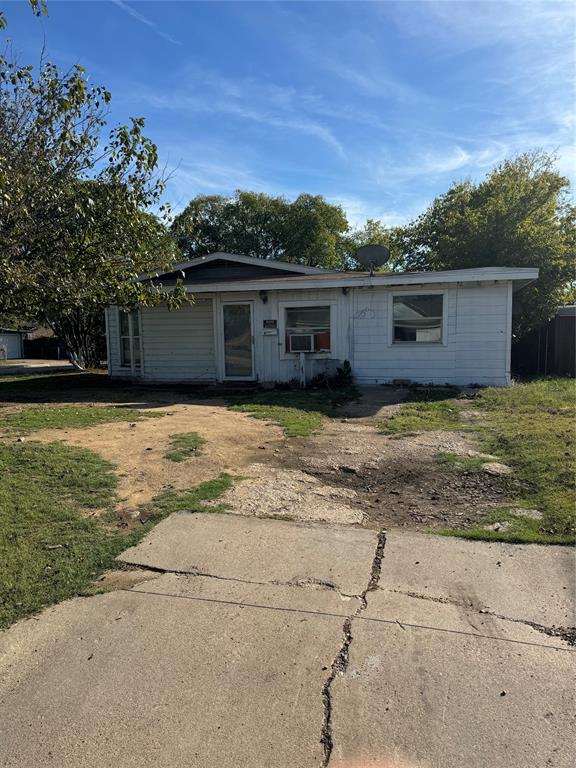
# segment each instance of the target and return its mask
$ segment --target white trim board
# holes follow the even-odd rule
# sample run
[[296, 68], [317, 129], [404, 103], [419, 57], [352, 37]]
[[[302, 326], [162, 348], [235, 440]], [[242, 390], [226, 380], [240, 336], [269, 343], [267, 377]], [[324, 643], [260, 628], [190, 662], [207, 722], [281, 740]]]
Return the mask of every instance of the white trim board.
[[[516, 283], [514, 291], [538, 278], [538, 269], [526, 268], [511, 268], [497, 267], [491, 268], [410, 274], [366, 275], [352, 276], [343, 274], [340, 278], [335, 272], [331, 276], [306, 276], [298, 278], [280, 277], [267, 279], [224, 281], [220, 283], [194, 284], [185, 285], [186, 291], [192, 293], [234, 292], [253, 291], [313, 289], [332, 288], [361, 288], [415, 286], [423, 287], [444, 284], [492, 284], [510, 282]], [[163, 290], [172, 291], [169, 286]]]

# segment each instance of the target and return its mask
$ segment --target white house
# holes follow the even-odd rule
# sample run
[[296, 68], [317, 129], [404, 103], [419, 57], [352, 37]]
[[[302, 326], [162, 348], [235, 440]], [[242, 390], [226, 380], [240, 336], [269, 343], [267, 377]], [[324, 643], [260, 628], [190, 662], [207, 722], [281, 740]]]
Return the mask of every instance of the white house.
[[401, 379], [419, 383], [503, 385], [510, 384], [512, 294], [538, 277], [538, 269], [495, 267], [421, 273], [339, 272], [218, 252], [177, 266], [170, 272], [142, 279], [158, 281], [167, 289], [181, 277], [194, 302], [171, 312], [166, 306], [144, 307], [128, 313], [111, 306], [107, 311], [107, 334], [109, 373], [113, 377], [134, 377], [149, 381], [223, 382], [227, 381], [284, 382], [300, 379], [303, 365], [307, 379], [320, 372], [330, 373], [348, 359], [357, 383], [383, 383]]

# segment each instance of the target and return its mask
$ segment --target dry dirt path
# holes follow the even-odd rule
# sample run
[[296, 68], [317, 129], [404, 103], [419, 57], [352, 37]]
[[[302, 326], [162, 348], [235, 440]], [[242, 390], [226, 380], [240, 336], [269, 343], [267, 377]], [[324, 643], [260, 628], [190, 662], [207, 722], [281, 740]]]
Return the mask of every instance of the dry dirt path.
[[435, 456], [440, 453], [452, 453], [468, 457], [481, 455], [471, 433], [455, 431], [435, 431], [398, 437], [381, 434], [375, 425], [385, 414], [398, 408], [401, 395], [394, 390], [381, 389], [367, 393], [359, 404], [351, 404], [343, 410], [341, 418], [328, 420], [319, 432], [307, 438], [294, 438], [261, 451], [257, 462], [247, 465], [242, 473], [243, 479], [232, 487], [222, 499], [234, 513], [261, 516], [363, 525], [375, 528], [403, 527], [421, 529], [432, 527], [473, 527], [491, 508], [502, 505], [507, 499], [502, 478], [486, 473], [456, 472], [439, 464]]

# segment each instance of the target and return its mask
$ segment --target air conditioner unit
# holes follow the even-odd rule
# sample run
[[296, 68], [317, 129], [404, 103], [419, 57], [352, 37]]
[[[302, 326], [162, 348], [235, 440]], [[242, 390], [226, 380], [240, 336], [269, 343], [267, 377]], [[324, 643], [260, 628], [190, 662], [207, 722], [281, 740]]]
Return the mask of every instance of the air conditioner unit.
[[304, 352], [314, 352], [314, 334], [291, 334], [288, 336], [289, 346], [289, 352], [297, 353]]

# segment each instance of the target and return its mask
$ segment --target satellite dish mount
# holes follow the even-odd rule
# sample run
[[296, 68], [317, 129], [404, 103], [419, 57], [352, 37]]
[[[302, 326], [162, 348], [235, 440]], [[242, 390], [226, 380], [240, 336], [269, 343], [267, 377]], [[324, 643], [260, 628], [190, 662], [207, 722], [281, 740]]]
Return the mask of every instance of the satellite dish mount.
[[355, 253], [355, 257], [359, 263], [370, 271], [370, 276], [373, 276], [374, 270], [387, 262], [391, 256], [388, 248], [382, 245], [369, 244], [358, 248]]

